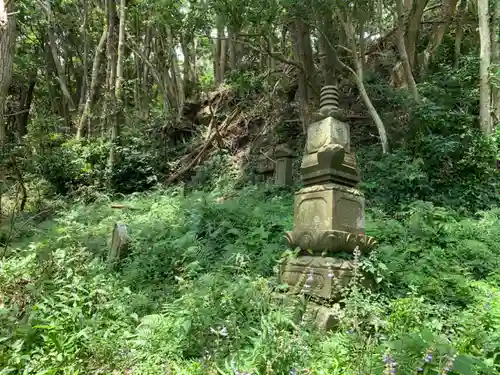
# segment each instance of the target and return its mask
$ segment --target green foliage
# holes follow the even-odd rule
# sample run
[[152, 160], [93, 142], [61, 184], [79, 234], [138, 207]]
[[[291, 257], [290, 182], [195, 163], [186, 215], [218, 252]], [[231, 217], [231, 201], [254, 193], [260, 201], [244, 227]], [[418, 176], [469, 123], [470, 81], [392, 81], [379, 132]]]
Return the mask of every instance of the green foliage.
[[[27, 143], [24, 147], [29, 152], [25, 168], [33, 171], [36, 177], [41, 177], [51, 184], [56, 194], [67, 195], [71, 193], [83, 194], [90, 198], [93, 191], [108, 191], [127, 194], [128, 193], [144, 191], [157, 183], [158, 179], [159, 158], [150, 149], [151, 143], [141, 138], [129, 136], [122, 140], [123, 144], [116, 149], [121, 158], [113, 170], [109, 171], [107, 164], [109, 152], [109, 142], [103, 138], [95, 138], [90, 141], [86, 139], [79, 141], [57, 132], [50, 132], [44, 133], [47, 129], [43, 123], [40, 130], [35, 129], [31, 132]], [[33, 127], [39, 125], [33, 123]]]
[[[459, 70], [454, 70], [448, 65], [444, 65], [419, 86], [422, 97], [422, 103], [413, 107], [409, 114], [409, 122], [403, 125], [402, 131], [406, 132], [401, 146], [389, 155], [380, 156], [374, 152], [360, 152], [360, 164], [364, 170], [364, 185], [372, 202], [391, 212], [399, 211], [415, 200], [423, 200], [430, 201], [437, 205], [470, 212], [487, 209], [500, 202], [497, 190], [499, 176], [496, 170], [498, 147], [496, 138], [485, 138], [477, 127], [478, 103], [477, 80], [478, 58], [463, 58]], [[385, 88], [387, 96], [385, 106], [408, 106], [407, 100]]]
[[[179, 188], [128, 196], [124, 203], [133, 207], [132, 211], [110, 209], [107, 201], [73, 205], [62, 210], [57, 217], [38, 226], [38, 230], [8, 250], [0, 262], [0, 363], [4, 374], [127, 372], [138, 374], [155, 374], [169, 371], [180, 374], [233, 374], [246, 372], [254, 374], [351, 374], [380, 375], [393, 361], [397, 362], [397, 374], [414, 373], [419, 367], [427, 374], [443, 371], [455, 354], [452, 374], [483, 374], [498, 368], [500, 318], [498, 262], [499, 211], [492, 210], [475, 219], [462, 217], [457, 213], [419, 201], [392, 217], [376, 209], [368, 216], [367, 231], [381, 242], [380, 248], [369, 261], [359, 264], [378, 274], [378, 294], [365, 292], [354, 283], [348, 287], [338, 328], [328, 335], [320, 334], [301, 316], [308, 302], [276, 295], [273, 268], [284, 249], [281, 244], [282, 233], [292, 226], [292, 194], [275, 188], [254, 186], [237, 191], [187, 192]], [[130, 255], [112, 272], [101, 259], [106, 256], [111, 228], [116, 221], [128, 223], [132, 240]], [[429, 352], [434, 356], [430, 362], [424, 361]]]

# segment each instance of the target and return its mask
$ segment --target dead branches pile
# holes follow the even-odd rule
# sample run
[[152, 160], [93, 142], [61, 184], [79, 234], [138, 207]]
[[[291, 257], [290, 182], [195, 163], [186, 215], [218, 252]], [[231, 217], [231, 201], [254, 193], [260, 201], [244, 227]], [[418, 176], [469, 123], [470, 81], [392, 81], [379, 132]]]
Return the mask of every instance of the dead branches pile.
[[211, 93], [200, 110], [199, 116], [208, 116], [209, 121], [205, 136], [201, 135], [195, 140], [190, 152], [176, 162], [173, 173], [167, 180], [170, 184], [178, 181], [199, 165], [213, 153], [223, 149], [235, 152], [244, 144], [250, 142], [251, 134], [259, 134], [263, 126], [270, 121], [269, 116], [271, 104], [265, 96], [254, 102], [238, 99], [235, 94], [230, 88], [223, 86], [215, 92]]

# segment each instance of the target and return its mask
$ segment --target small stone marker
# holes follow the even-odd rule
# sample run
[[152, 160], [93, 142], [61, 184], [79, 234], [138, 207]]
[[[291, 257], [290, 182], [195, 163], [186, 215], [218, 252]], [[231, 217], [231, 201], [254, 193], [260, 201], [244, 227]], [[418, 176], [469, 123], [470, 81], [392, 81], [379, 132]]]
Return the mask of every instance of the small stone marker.
[[128, 225], [120, 223], [115, 223], [112, 235], [112, 240], [109, 252], [108, 253], [108, 264], [114, 264], [122, 259], [128, 249], [129, 241]]
[[276, 179], [275, 181], [277, 185], [286, 186], [293, 185], [293, 170], [292, 166], [293, 160], [293, 154], [291, 150], [285, 145], [278, 145], [275, 150], [276, 166]]

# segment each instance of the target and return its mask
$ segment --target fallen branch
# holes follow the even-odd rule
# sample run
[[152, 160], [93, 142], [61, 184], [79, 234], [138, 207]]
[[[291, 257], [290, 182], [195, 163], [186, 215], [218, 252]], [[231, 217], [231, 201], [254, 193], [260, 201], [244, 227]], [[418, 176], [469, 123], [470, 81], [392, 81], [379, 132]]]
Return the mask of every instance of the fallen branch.
[[[189, 171], [204, 157], [213, 141], [217, 135], [217, 132], [213, 131], [210, 135], [197, 155], [193, 158], [189, 164], [175, 173], [175, 174], [168, 178], [167, 182], [172, 183], [179, 179], [182, 176]], [[234, 119], [239, 112], [239, 108], [236, 108], [224, 121], [221, 125], [219, 129], [221, 131]]]
[[113, 204], [109, 207], [115, 209], [123, 209], [138, 210], [138, 208], [132, 207], [128, 205], [120, 204]]

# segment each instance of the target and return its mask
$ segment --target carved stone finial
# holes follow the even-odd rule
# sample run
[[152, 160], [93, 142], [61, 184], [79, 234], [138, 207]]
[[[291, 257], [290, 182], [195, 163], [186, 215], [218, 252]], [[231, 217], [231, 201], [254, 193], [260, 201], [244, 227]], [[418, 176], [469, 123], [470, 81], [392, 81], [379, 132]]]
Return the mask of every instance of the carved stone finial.
[[337, 86], [333, 85], [326, 85], [321, 88], [320, 97], [320, 107], [318, 111], [313, 114], [313, 121], [319, 121], [328, 117], [332, 117], [338, 119], [340, 119], [341, 112], [339, 108], [339, 104], [338, 100], [339, 94]]

